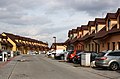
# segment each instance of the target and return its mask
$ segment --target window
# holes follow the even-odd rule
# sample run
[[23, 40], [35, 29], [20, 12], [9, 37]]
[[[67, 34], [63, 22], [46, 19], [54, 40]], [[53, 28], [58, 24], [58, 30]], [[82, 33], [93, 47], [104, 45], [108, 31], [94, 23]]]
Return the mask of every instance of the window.
[[110, 50], [110, 43], [107, 43], [108, 50]]
[[97, 53], [97, 43], [95, 43], [95, 50]]
[[97, 23], [95, 28], [97, 33], [98, 29], [98, 24]]
[[86, 43], [86, 47], [87, 49], [87, 45]]
[[120, 51], [120, 42], [118, 42], [118, 48]]
[[108, 30], [110, 30], [110, 20], [108, 20]]
[[102, 57], [107, 53], [103, 52], [99, 52], [98, 55], [98, 57]]
[[92, 51], [94, 51], [94, 44], [92, 44]]
[[89, 52], [90, 50], [90, 43], [89, 45]]
[[107, 55], [109, 56], [120, 56], [120, 52], [112, 52]]
[[120, 15], [119, 17], [119, 29], [120, 27]]
[[104, 43], [102, 43], [102, 47], [104, 47]]
[[115, 49], [115, 42], [112, 42], [113, 48], [114, 51]]

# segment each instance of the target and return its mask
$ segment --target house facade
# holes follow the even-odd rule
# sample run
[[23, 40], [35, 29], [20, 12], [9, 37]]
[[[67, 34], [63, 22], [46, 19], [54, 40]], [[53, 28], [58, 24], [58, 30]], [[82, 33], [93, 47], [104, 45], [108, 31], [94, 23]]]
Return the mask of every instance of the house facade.
[[[4, 33], [1, 34], [2, 38], [3, 41], [7, 41], [7, 45], [4, 45], [8, 47], [6, 48], [14, 52], [16, 51], [20, 51], [22, 54], [26, 54], [32, 51], [40, 52], [41, 51], [46, 51], [50, 48], [48, 48], [48, 44], [41, 41], [40, 41], [33, 39], [25, 37], [19, 36], [20, 35], [16, 35], [9, 33], [2, 32]], [[3, 40], [3, 37], [7, 37], [5, 38]]]
[[58, 50], [62, 50], [66, 51], [66, 47], [68, 47], [64, 44], [66, 43], [52, 43], [51, 47], [51, 51]]
[[[95, 20], [93, 21], [89, 21], [87, 25], [82, 25], [81, 27], [77, 27], [77, 35], [78, 36], [74, 37], [74, 40], [70, 40], [72, 41], [71, 44], [74, 45], [74, 49], [72, 50], [78, 50], [91, 51], [100, 52], [106, 50], [119, 50], [120, 48], [120, 8], [115, 12], [117, 13], [107, 13], [105, 18], [95, 18]], [[85, 29], [82, 28], [87, 28]], [[70, 44], [69, 42], [68, 44]]]

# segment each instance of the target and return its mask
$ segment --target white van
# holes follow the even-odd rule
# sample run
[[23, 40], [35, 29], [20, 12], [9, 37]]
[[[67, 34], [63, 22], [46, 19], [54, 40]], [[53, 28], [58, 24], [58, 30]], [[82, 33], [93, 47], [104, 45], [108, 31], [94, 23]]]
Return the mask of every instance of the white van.
[[54, 54], [55, 59], [60, 59], [64, 57], [64, 51], [62, 50], [55, 50], [57, 51], [53, 51], [52, 54]]

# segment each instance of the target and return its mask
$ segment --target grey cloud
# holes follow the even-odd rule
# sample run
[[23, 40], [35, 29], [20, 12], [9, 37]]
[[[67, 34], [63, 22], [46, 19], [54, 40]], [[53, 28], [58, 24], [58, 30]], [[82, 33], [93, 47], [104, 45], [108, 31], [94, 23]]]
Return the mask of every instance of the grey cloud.
[[[84, 14], [80, 14], [86, 16], [87, 13], [88, 15], [87, 19], [94, 16], [95, 18], [98, 14], [99, 15], [104, 12], [109, 12], [112, 10], [116, 10], [120, 5], [120, 0], [0, 0], [0, 32], [4, 31], [9, 32], [10, 32], [22, 35], [27, 36], [35, 37], [43, 40], [44, 39], [48, 39], [54, 35], [59, 36], [57, 40], [63, 40], [60, 38], [66, 38], [67, 34], [66, 30], [68, 30], [76, 26], [74, 25], [79, 24], [80, 19], [78, 19], [76, 18], [80, 18], [82, 19], [80, 20], [85, 20], [82, 18], [77, 16], [79, 16], [78, 13], [84, 12], [82, 13]], [[76, 16], [78, 17], [75, 17], [74, 18], [74, 14]], [[84, 18], [86, 18], [85, 16]], [[80, 23], [82, 23], [81, 21]], [[65, 34], [66, 32], [66, 36]], [[58, 35], [62, 35], [60, 36]], [[70, 18], [71, 17], [73, 18]]]
[[120, 6], [119, 2], [120, 4], [120, 0], [101, 0], [103, 1], [99, 0], [68, 0], [70, 1], [64, 0], [56, 0], [55, 4], [56, 3], [59, 5], [50, 6], [50, 12], [49, 10], [50, 14], [52, 9], [52, 12], [56, 12], [56, 10], [58, 10], [63, 9], [67, 11], [72, 10], [76, 10], [73, 12], [79, 11], [83, 11], [88, 13], [88, 14], [93, 16], [94, 15], [95, 16], [100, 14], [100, 12], [105, 12], [107, 10], [115, 9], [119, 7]]

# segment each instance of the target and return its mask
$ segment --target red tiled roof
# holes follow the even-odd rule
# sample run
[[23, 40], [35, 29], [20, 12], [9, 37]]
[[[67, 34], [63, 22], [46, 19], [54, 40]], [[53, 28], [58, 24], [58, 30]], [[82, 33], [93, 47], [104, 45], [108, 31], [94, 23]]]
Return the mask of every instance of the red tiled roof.
[[107, 35], [106, 26], [105, 26], [97, 33], [96, 33], [94, 38], [92, 39], [96, 39], [101, 38]]
[[105, 20], [106, 18], [106, 20], [109, 19], [116, 19], [117, 17], [116, 18], [116, 13], [107, 13]]
[[51, 45], [55, 45], [60, 46], [65, 45], [65, 43], [54, 43]]
[[106, 24], [106, 22], [104, 18], [95, 18], [95, 24]]
[[19, 46], [22, 44], [16, 42], [15, 39], [16, 39], [20, 40], [18, 39], [25, 41], [36, 42], [40, 42], [40, 43], [48, 45], [47, 43], [42, 43], [44, 42], [33, 39], [25, 37], [19, 36], [20, 35], [16, 35], [9, 33], [2, 32], [4, 33], [13, 41]]
[[102, 31], [100, 31], [95, 35], [94, 40], [106, 37], [107, 36], [113, 34], [120, 33], [120, 29], [117, 29], [117, 24], [114, 26], [113, 27], [111, 30], [107, 31], [106, 32], [104, 28], [102, 29], [100, 30]]
[[57, 46], [62, 46], [66, 44], [64, 43], [52, 43], [51, 48], [55, 48], [55, 44]]
[[8, 41], [2, 40], [1, 43], [2, 45], [6, 45], [7, 46], [12, 47], [12, 44]]
[[88, 26], [86, 25], [81, 25], [81, 29], [84, 30], [88, 30]]
[[88, 26], [95, 26], [95, 21], [89, 21], [88, 24]]
[[95, 31], [93, 31], [92, 34], [88, 35], [90, 34], [88, 33], [84, 36], [81, 38], [79, 38], [79, 41], [83, 41], [89, 39], [89, 40], [92, 39], [95, 35]]
[[117, 17], [119, 13], [120, 15], [120, 9], [119, 7], [116, 13]]
[[77, 27], [77, 31], [80, 31], [81, 29], [81, 27]]
[[71, 33], [72, 35], [72, 30], [69, 30], [68, 35], [69, 38]]
[[77, 35], [74, 39], [72, 39], [70, 43], [74, 43], [77, 39]]
[[72, 29], [72, 33], [77, 33], [77, 29]]
[[63, 43], [67, 44], [71, 41], [68, 39]]

